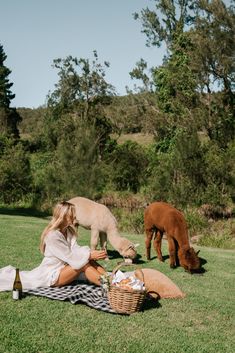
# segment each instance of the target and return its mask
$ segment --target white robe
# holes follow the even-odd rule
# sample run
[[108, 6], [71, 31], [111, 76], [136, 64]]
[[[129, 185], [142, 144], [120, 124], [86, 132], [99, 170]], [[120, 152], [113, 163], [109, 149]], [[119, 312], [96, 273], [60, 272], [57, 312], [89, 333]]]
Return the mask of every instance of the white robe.
[[[56, 230], [48, 233], [45, 238], [45, 246], [44, 258], [39, 266], [30, 271], [20, 271], [20, 277], [22, 284], [23, 290], [52, 286], [57, 281], [61, 269], [68, 264], [74, 269], [79, 269], [88, 263], [90, 255], [90, 248], [87, 246], [79, 246], [76, 241], [76, 237], [68, 233], [67, 238], [58, 230]], [[0, 291], [7, 291], [12, 289], [16, 271], [14, 267], [9, 266], [0, 269]]]

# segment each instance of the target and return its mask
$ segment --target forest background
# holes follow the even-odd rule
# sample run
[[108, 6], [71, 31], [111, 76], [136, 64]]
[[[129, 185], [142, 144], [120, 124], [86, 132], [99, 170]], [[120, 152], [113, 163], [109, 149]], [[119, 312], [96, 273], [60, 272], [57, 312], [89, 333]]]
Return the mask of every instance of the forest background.
[[191, 231], [191, 237], [202, 245], [212, 245], [235, 248], [234, 204], [235, 198], [235, 128], [234, 105], [235, 51], [235, 23], [234, 0], [228, 6], [221, 0], [203, 1], [181, 0], [175, 1], [155, 0], [155, 10], [144, 9], [139, 13], [134, 14], [134, 18], [142, 23], [142, 30], [146, 37], [146, 46], [166, 46], [167, 50], [162, 65], [148, 68], [148, 63], [141, 58], [130, 73], [132, 78], [140, 81], [133, 91], [128, 89], [126, 96], [118, 96], [113, 86], [106, 81], [106, 72], [110, 63], [100, 62], [97, 52], [93, 51], [93, 60], [70, 56], [54, 59], [54, 67], [58, 73], [58, 81], [53, 92], [48, 95], [46, 105], [35, 109], [10, 107], [14, 97], [13, 88], [8, 76], [12, 72], [4, 65], [7, 55], [0, 44], [0, 202], [3, 207], [25, 207], [49, 212], [56, 201], [80, 195], [103, 203], [112, 208], [119, 221], [121, 230], [143, 233], [143, 209], [148, 203], [158, 200], [169, 202], [184, 211]]

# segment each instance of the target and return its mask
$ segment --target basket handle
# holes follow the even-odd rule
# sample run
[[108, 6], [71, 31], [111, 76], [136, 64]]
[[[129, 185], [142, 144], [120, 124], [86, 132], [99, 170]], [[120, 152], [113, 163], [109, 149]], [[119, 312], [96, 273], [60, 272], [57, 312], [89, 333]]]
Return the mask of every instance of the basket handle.
[[112, 278], [118, 270], [122, 267], [125, 266], [123, 267], [130, 266], [134, 266], [135, 268], [135, 272], [138, 271], [138, 272], [141, 276], [141, 279], [143, 283], [144, 281], [144, 275], [142, 270], [136, 266], [132, 264], [126, 262], [122, 262], [120, 263], [113, 269], [112, 274]]

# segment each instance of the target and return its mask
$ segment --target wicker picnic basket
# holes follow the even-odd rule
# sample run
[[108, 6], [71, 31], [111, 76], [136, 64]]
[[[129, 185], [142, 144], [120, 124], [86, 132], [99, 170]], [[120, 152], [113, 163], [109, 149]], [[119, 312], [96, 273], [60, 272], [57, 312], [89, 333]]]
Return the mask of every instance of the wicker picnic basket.
[[[143, 302], [144, 302], [146, 295], [146, 290], [126, 289], [122, 288], [115, 285], [110, 284], [109, 286], [108, 293], [108, 297], [110, 305], [116, 312], [120, 313], [131, 314], [141, 310]], [[111, 279], [119, 269], [123, 266], [129, 266], [131, 265], [123, 262], [116, 267], [114, 269], [112, 272]], [[141, 269], [137, 269], [141, 273], [142, 279], [143, 283], [144, 281], [144, 277], [143, 273]]]

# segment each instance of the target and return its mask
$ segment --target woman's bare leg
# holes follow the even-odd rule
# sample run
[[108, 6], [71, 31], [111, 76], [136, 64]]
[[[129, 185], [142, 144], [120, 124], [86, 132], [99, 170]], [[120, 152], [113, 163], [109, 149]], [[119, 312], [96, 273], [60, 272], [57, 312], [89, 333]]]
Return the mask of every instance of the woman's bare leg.
[[80, 273], [84, 272], [84, 267], [78, 270], [72, 268], [71, 266], [67, 265], [65, 267], [61, 269], [58, 279], [54, 285], [55, 286], [61, 286], [69, 284], [75, 280], [79, 275]]
[[88, 266], [85, 270], [84, 272], [86, 277], [88, 280], [88, 281], [92, 283], [100, 286], [101, 282], [100, 283], [100, 278], [101, 274], [105, 273], [105, 271], [101, 273], [94, 267], [92, 266]]
[[[82, 268], [78, 270], [74, 269], [70, 266], [68, 265], [63, 268], [60, 272], [59, 278], [58, 279], [54, 286], [61, 286], [69, 284], [75, 280], [79, 275], [80, 273], [84, 272], [86, 277], [88, 280], [90, 282], [97, 285], [100, 285], [100, 275], [106, 272], [105, 271], [105, 270], [94, 261], [97, 267], [97, 268], [92, 264], [90, 262]], [[102, 268], [103, 272], [99, 272]]]
[[106, 273], [106, 270], [98, 263], [94, 260], [90, 260], [89, 262], [101, 275]]

